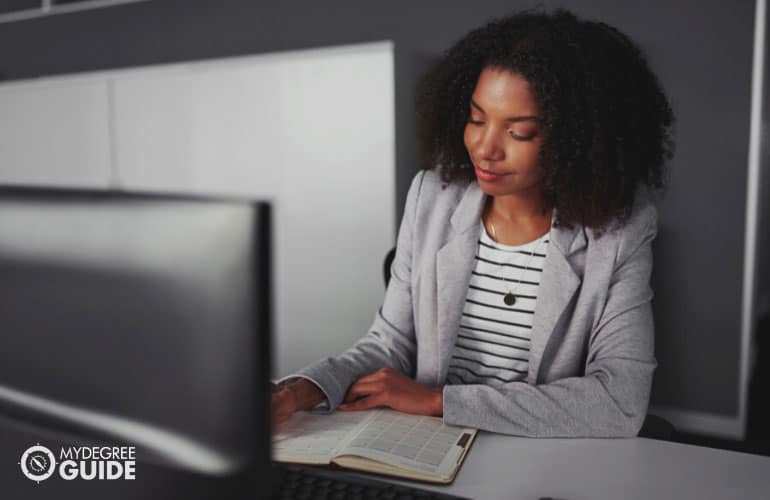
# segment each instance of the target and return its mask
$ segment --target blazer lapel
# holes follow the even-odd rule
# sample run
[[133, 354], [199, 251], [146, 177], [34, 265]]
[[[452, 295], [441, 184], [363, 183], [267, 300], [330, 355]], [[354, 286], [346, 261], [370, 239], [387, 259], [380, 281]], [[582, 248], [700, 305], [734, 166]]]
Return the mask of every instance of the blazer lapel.
[[[456, 341], [478, 243], [480, 218], [486, 197], [476, 182], [471, 182], [451, 218], [451, 226], [447, 242], [438, 252], [436, 260], [439, 363], [436, 384], [440, 385], [444, 383]], [[571, 229], [551, 226], [550, 244], [544, 266], [533, 323], [528, 376], [528, 383], [536, 385], [543, 354], [548, 341], [564, 311], [582, 282], [569, 261], [569, 256], [586, 247], [586, 238], [582, 226], [576, 226]]]
[[581, 283], [581, 279], [575, 272], [568, 258], [572, 254], [586, 247], [586, 239], [582, 226], [576, 226], [571, 229], [551, 226], [550, 244], [544, 264], [533, 321], [532, 336], [531, 340], [528, 373], [528, 382], [532, 385], [536, 385], [544, 351], [549, 339], [553, 332], [558, 321]]
[[459, 330], [459, 326], [478, 244], [480, 216], [483, 209], [485, 195], [476, 182], [472, 182], [467, 188], [451, 219], [451, 227], [447, 243], [438, 251], [436, 259], [439, 361], [436, 384], [441, 386], [444, 382]]

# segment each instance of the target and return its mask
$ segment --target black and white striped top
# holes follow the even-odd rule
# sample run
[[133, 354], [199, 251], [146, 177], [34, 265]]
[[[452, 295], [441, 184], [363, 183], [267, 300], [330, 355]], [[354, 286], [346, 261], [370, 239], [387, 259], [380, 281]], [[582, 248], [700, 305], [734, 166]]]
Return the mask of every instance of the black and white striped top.
[[[485, 384], [494, 386], [527, 378], [531, 332], [538, 291], [549, 240], [549, 233], [531, 242], [517, 246], [510, 246], [497, 243], [488, 236], [482, 222], [478, 248], [462, 315], [459, 332], [451, 360], [447, 378], [447, 384]], [[510, 291], [517, 297], [514, 305], [507, 305], [503, 299]]]

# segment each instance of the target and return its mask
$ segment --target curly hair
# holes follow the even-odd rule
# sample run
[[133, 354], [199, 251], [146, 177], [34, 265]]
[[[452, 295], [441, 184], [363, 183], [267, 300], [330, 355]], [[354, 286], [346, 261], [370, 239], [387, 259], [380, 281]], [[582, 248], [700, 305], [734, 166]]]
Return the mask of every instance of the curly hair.
[[469, 118], [470, 99], [481, 71], [488, 67], [511, 71], [527, 79], [543, 114], [543, 136], [538, 161], [543, 173], [543, 183], [547, 204], [557, 209], [555, 224], [570, 227], [579, 223], [600, 233], [615, 219], [622, 225], [630, 216], [637, 188], [642, 184], [654, 189], [664, 188], [665, 162], [673, 156], [674, 144], [672, 136], [674, 117], [667, 98], [640, 49], [623, 33], [602, 22], [581, 20], [569, 11], [559, 9], [550, 14], [528, 11], [494, 21], [470, 32], [449, 49], [421, 80], [417, 93], [417, 129], [421, 161], [429, 168], [438, 168], [444, 183], [471, 181], [475, 178], [463, 140], [464, 129]]

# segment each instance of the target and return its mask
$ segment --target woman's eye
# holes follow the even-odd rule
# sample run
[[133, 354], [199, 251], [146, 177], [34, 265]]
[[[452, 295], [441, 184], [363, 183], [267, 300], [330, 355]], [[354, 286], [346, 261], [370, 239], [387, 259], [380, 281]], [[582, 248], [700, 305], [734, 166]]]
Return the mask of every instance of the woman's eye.
[[477, 119], [472, 118], [474, 117], [469, 117], [468, 122], [474, 125], [479, 125], [483, 124], [483, 120]]
[[518, 134], [514, 131], [513, 130], [509, 130], [509, 135], [513, 138], [520, 141], [526, 141], [531, 140], [536, 136], [536, 132], [527, 132], [526, 134], [522, 135]]

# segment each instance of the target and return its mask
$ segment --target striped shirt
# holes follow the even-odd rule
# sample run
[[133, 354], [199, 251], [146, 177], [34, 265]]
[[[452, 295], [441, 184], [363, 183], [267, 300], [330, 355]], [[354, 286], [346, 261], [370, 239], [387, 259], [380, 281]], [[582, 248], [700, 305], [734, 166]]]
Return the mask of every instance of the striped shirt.
[[[481, 222], [480, 238], [455, 346], [451, 359], [446, 384], [483, 384], [495, 386], [527, 378], [531, 332], [538, 291], [549, 240], [549, 233], [531, 242], [517, 246], [504, 245], [491, 240]], [[507, 305], [503, 298], [510, 293], [515, 294], [515, 304]]]

